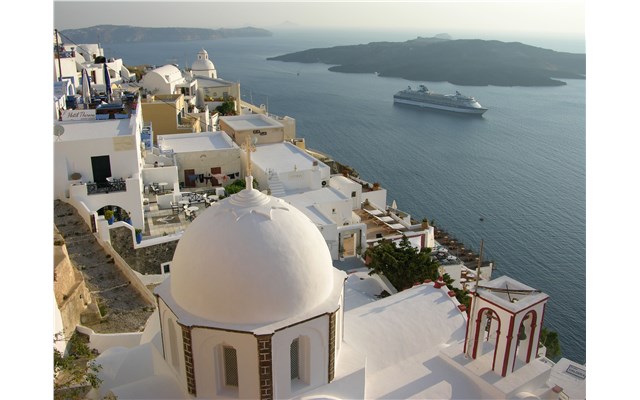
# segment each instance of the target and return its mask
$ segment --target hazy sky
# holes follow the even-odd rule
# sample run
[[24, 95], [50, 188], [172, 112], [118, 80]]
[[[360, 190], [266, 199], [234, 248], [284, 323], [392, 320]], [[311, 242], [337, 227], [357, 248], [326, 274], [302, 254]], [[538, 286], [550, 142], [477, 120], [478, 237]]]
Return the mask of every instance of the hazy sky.
[[305, 27], [401, 28], [448, 32], [456, 31], [561, 34], [573, 36], [584, 36], [585, 24], [585, 2], [572, 0], [502, 1], [473, 0], [461, 1], [434, 1], [390, 2], [355, 1], [349, 2], [327, 1], [320, 2], [300, 1], [207, 1], [185, 2], [167, 1], [110, 2], [104, 1], [54, 1], [54, 28], [61, 30], [86, 27], [102, 24], [129, 25], [148, 27], [172, 27], [231, 28], [247, 26], [273, 28], [287, 21]]

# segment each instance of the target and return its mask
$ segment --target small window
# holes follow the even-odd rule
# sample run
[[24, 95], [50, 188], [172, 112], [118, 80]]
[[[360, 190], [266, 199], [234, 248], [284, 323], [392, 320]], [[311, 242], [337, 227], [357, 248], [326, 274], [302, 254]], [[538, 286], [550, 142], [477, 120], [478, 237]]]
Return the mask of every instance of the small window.
[[171, 362], [174, 368], [178, 371], [179, 366], [178, 351], [178, 347], [176, 329], [176, 325], [175, 321], [171, 318], [168, 319], [169, 341], [171, 358]]
[[299, 360], [299, 339], [295, 338], [292, 342], [290, 348], [290, 352], [291, 380], [300, 379]]
[[169, 274], [170, 272], [170, 270], [171, 262], [167, 262], [162, 264], [161, 265], [161, 274]]
[[352, 191], [351, 196], [353, 198], [355, 198], [357, 194], [356, 191]]
[[225, 346], [223, 347], [224, 369], [224, 377], [226, 386], [234, 387], [238, 387], [238, 373], [237, 354], [236, 349], [232, 347]]

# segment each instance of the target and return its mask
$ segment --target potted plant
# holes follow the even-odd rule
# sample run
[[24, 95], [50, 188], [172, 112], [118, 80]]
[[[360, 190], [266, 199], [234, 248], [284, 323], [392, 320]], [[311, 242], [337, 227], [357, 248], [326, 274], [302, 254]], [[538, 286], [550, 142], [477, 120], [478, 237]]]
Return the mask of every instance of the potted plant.
[[132, 221], [129, 213], [125, 211], [123, 221], [131, 225]]
[[136, 239], [136, 243], [139, 244], [141, 243], [142, 239], [142, 229], [136, 228], [135, 231]]
[[112, 210], [108, 209], [104, 211], [104, 218], [108, 221], [109, 225], [113, 224], [114, 220], [114, 213]]
[[421, 225], [422, 229], [428, 229], [429, 227], [429, 222], [427, 218], [423, 218], [421, 222]]

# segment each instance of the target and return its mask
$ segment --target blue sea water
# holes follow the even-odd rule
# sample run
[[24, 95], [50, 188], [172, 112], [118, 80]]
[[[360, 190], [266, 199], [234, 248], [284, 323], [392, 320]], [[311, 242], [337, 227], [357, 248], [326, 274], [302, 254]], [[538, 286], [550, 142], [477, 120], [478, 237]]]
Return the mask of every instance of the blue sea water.
[[[271, 113], [296, 118], [298, 137], [305, 137], [308, 147], [329, 154], [338, 161], [354, 167], [365, 180], [379, 183], [388, 190], [388, 198], [417, 219], [427, 217], [477, 252], [483, 239], [485, 259], [493, 260], [497, 268], [494, 277], [505, 274], [550, 295], [543, 324], [559, 333], [563, 356], [582, 363], [586, 362], [586, 194], [585, 80], [566, 80], [567, 85], [556, 87], [462, 87], [443, 82], [417, 82], [366, 74], [331, 73], [326, 65], [266, 61], [269, 57], [310, 48], [383, 41], [405, 41], [418, 36], [410, 32], [346, 32], [276, 31], [272, 37], [185, 42], [110, 44], [104, 46], [106, 57], [122, 57], [126, 65], [177, 63], [182, 67], [191, 65], [200, 49], [206, 49], [221, 78], [241, 83], [242, 98], [255, 104], [265, 104]], [[393, 105], [392, 94], [409, 85], [414, 87], [422, 83], [439, 93], [452, 93], [456, 90], [475, 97], [489, 110], [480, 118]], [[584, 43], [580, 41], [533, 37], [516, 41], [560, 51], [584, 53]]]

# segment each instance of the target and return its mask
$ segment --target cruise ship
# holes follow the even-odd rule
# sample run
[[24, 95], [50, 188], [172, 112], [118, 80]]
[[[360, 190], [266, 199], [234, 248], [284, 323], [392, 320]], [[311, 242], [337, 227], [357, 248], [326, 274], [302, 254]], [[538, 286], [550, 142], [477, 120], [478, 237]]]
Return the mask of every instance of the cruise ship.
[[398, 103], [430, 108], [445, 110], [461, 113], [481, 115], [488, 109], [482, 107], [475, 98], [463, 95], [456, 91], [455, 95], [447, 95], [430, 92], [425, 85], [420, 85], [418, 90], [413, 90], [410, 86], [406, 89], [398, 92], [394, 95], [394, 103]]

